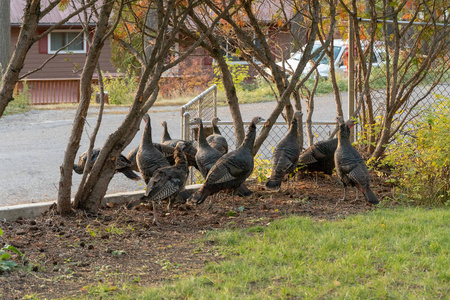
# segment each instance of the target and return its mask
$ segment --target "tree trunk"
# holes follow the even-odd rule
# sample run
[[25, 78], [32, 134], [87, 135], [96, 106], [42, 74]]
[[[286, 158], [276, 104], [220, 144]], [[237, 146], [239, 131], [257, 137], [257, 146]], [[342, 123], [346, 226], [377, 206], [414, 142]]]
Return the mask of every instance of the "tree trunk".
[[[303, 124], [303, 116], [302, 116], [299, 121], [297, 132], [297, 139], [301, 149], [304, 149], [304, 143]], [[295, 89], [293, 93], [294, 101], [296, 110], [298, 111], [302, 111], [301, 99], [300, 97], [299, 90], [297, 89]]]
[[233, 80], [232, 75], [224, 58], [221, 54], [219, 49], [216, 49], [217, 55], [214, 57], [218, 63], [221, 70], [222, 76], [222, 80], [226, 92], [226, 96], [228, 104], [232, 118], [235, 131], [235, 137], [236, 147], [238, 147], [243, 141], [245, 137], [245, 133], [241, 113], [239, 107], [238, 98], [236, 93], [236, 89]]
[[58, 213], [65, 215], [71, 212], [71, 196], [72, 174], [73, 165], [76, 155], [83, 130], [92, 92], [91, 90], [92, 78], [102, 49], [104, 45], [104, 37], [108, 31], [108, 23], [114, 3], [114, 1], [105, 1], [102, 7], [91, 47], [87, 56], [81, 77], [80, 90], [81, 95], [80, 100], [65, 153], [62, 166], [60, 168], [61, 175], [58, 192]]
[[336, 77], [336, 71], [334, 65], [335, 62], [334, 57], [334, 50], [332, 51], [327, 51], [327, 54], [329, 58], [330, 63], [330, 76], [334, 95], [335, 99], [336, 109], [337, 115], [343, 117], [342, 101], [341, 100], [339, 86], [338, 88]]
[[2, 75], [8, 64], [10, 59], [11, 43], [11, 36], [10, 13], [10, 0], [0, 0], [0, 42], [1, 40], [0, 47], [0, 76]]
[[392, 120], [392, 116], [387, 116], [387, 119], [385, 119], [384, 125], [380, 135], [380, 137], [377, 142], [375, 149], [370, 157], [376, 159], [380, 158], [383, 154], [385, 150], [386, 144], [389, 142], [391, 130]]
[[[34, 36], [36, 32], [40, 13], [40, 0], [35, 1], [28, 1], [24, 10], [23, 20], [15, 50], [3, 75], [2, 80], [2, 84], [0, 90], [0, 117], [2, 116], [9, 102], [14, 100], [13, 95], [15, 86], [19, 79], [20, 72], [23, 68], [27, 52], [35, 41]], [[8, 30], [10, 30], [9, 26]]]
[[[98, 83], [100, 92], [99, 96], [100, 100], [100, 107], [96, 125], [94, 129], [90, 138], [89, 146], [86, 157], [88, 158], [92, 157], [92, 153], [94, 148], [95, 142], [101, 123], [103, 115], [105, 100], [103, 77], [101, 71], [100, 65], [98, 63], [97, 65]], [[85, 185], [86, 180], [92, 167], [90, 163], [87, 163], [86, 163], [83, 171], [83, 175], [81, 180], [77, 191], [75, 196], [73, 206], [78, 207]], [[87, 159], [87, 162], [91, 160]]]

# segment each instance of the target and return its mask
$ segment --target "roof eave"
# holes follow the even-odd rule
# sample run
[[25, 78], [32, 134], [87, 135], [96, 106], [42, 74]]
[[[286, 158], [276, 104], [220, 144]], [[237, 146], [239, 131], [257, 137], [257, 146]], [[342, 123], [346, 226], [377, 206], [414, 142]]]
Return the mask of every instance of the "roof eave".
[[[82, 26], [82, 24], [80, 23], [64, 23], [59, 26]], [[38, 26], [53, 26], [57, 24], [58, 23], [39, 23]], [[20, 26], [23, 24], [21, 23], [11, 23], [11, 26]], [[88, 23], [89, 26], [95, 26], [95, 23], [91, 22], [92, 23]]]

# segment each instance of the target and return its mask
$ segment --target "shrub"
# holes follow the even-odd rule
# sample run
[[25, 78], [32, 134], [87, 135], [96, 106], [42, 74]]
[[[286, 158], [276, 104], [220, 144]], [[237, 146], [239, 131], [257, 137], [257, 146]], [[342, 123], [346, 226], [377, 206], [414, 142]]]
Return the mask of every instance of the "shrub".
[[420, 120], [409, 130], [409, 134], [397, 135], [395, 143], [388, 146], [388, 156], [382, 161], [392, 168], [393, 181], [397, 184], [396, 195], [400, 200], [406, 199], [420, 205], [439, 205], [450, 202], [450, 134], [450, 99], [444, 99], [431, 107], [429, 111], [422, 120]]
[[[230, 59], [225, 59], [233, 79], [233, 82], [237, 90], [243, 90], [247, 86], [246, 82], [249, 78], [249, 68], [247, 65], [237, 64], [232, 64]], [[214, 63], [213, 67], [214, 77], [210, 84], [210, 85], [217, 84], [219, 91], [224, 91], [224, 86], [222, 80], [222, 74], [220, 69], [218, 65]]]
[[[126, 105], [131, 104], [134, 100], [134, 95], [136, 91], [137, 87], [137, 83], [136, 78], [133, 72], [129, 71], [122, 77], [114, 77], [107, 73], [103, 74], [104, 78], [104, 88], [105, 92], [108, 92], [109, 104], [118, 105]], [[92, 98], [95, 102], [96, 93], [100, 90], [98, 85], [95, 85], [93, 89]]]
[[6, 108], [5, 113], [5, 115], [24, 113], [30, 110], [31, 109], [30, 102], [30, 93], [28, 85], [27, 85], [26, 81], [23, 81], [22, 88], [17, 90], [17, 91], [14, 96], [14, 100], [10, 102]]
[[259, 183], [261, 183], [265, 181], [269, 178], [271, 174], [271, 170], [272, 166], [270, 160], [265, 159], [261, 158], [261, 154], [257, 154], [254, 159], [254, 167], [253, 172], [251, 176], [257, 179]]
[[202, 66], [202, 60], [198, 59], [190, 59], [181, 63], [175, 68], [179, 71], [173, 76], [163, 77], [160, 82], [160, 97], [166, 99], [173, 99], [187, 97], [191, 97], [193, 98], [202, 92], [208, 87], [210, 76], [209, 71]]

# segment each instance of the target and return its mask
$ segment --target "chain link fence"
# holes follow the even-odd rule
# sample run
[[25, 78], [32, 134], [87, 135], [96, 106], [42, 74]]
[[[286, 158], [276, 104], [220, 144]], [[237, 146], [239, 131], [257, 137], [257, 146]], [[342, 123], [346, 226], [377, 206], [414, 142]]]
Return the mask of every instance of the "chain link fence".
[[[267, 139], [264, 141], [255, 157], [255, 172], [259, 174], [251, 175], [257, 177], [261, 174], [266, 177], [269, 176], [270, 167], [270, 162], [274, 148], [288, 133], [288, 125], [284, 122], [276, 122], [273, 126]], [[336, 126], [336, 122], [312, 122], [312, 130], [315, 137], [314, 140], [319, 141], [329, 139]], [[237, 147], [235, 137], [234, 126], [232, 121], [219, 121], [218, 126], [222, 135], [226, 138], [229, 147], [229, 151], [234, 151]], [[196, 169], [191, 168], [189, 183], [190, 184], [202, 183], [204, 180], [201, 174]], [[186, 124], [190, 126], [186, 127], [189, 132], [185, 134], [194, 144], [197, 148], [196, 136], [197, 138], [197, 125]], [[303, 148], [308, 148], [307, 139], [304, 138]], [[203, 119], [203, 123], [208, 126], [210, 120], [206, 119]], [[303, 135], [306, 137], [305, 125], [303, 123]], [[250, 122], [247, 121], [243, 123], [246, 129]], [[262, 125], [257, 125], [257, 134], [258, 134]]]
[[[351, 67], [355, 61], [354, 72], [347, 72], [354, 80], [348, 79], [354, 85], [354, 89], [349, 87], [349, 116], [353, 112], [350, 107], [356, 108], [359, 99], [364, 99], [364, 104], [359, 112], [360, 127], [356, 129], [361, 133], [368, 113], [372, 114], [376, 122], [385, 117], [390, 104], [397, 99], [402, 99], [400, 106], [396, 108], [395, 115], [393, 122], [394, 130], [401, 133], [403, 129], [408, 128], [414, 119], [419, 117], [442, 97], [450, 98], [450, 33], [448, 24], [418, 22], [396, 21], [401, 32], [401, 36], [396, 47], [392, 46], [393, 38], [392, 20], [379, 20], [375, 27], [370, 20], [359, 19], [357, 35], [361, 41], [364, 59], [367, 67], [370, 61], [372, 67], [369, 79], [369, 99], [362, 97], [364, 85], [363, 66], [359, 64], [356, 52], [348, 51], [346, 61], [339, 62], [339, 69], [341, 64], [347, 64]], [[190, 125], [190, 120], [199, 116], [203, 121], [206, 131], [210, 130], [210, 120], [217, 115], [217, 87], [213, 86], [181, 108], [181, 117], [182, 137], [195, 143], [197, 128]], [[273, 127], [268, 137], [262, 145], [255, 158], [255, 168], [270, 170], [270, 161], [274, 148], [283, 137], [287, 135], [288, 128], [285, 122], [276, 122]], [[333, 119], [328, 122], [316, 122], [311, 125], [314, 136], [314, 142], [328, 139], [335, 128], [336, 123]], [[223, 136], [227, 139], [230, 151], [236, 149], [234, 128], [231, 120], [220, 121], [218, 125]], [[392, 94], [393, 60], [395, 54], [398, 58], [397, 67], [397, 85], [399, 90], [394, 99]], [[372, 57], [369, 57], [368, 40], [373, 29], [376, 35]], [[190, 183], [202, 183], [203, 179], [199, 172], [193, 170], [191, 174]], [[303, 123], [304, 148], [308, 148], [305, 127]], [[417, 71], [426, 66], [427, 71], [418, 75]], [[429, 60], [430, 55], [435, 55], [435, 59]], [[435, 51], [436, 45], [440, 45], [439, 51]], [[243, 123], [248, 126], [250, 119]], [[436, 44], [437, 39], [441, 39], [441, 43]], [[349, 31], [354, 30], [349, 26]]]
[[[408, 130], [417, 118], [423, 117], [433, 104], [443, 97], [450, 98], [450, 28], [449, 23], [396, 21], [397, 25], [392, 20], [379, 20], [374, 28], [372, 20], [360, 19], [358, 28], [360, 37], [370, 37], [371, 32], [375, 31], [374, 56], [370, 59], [368, 49], [363, 49], [366, 62], [371, 62], [372, 68], [369, 79], [370, 99], [365, 104], [361, 113], [362, 121], [371, 109], [376, 120], [380, 121], [386, 114], [394, 102], [401, 103], [396, 109], [392, 124], [395, 131], [401, 132], [405, 129]], [[363, 92], [364, 80], [361, 69], [362, 65], [357, 65], [354, 79], [356, 88], [355, 95], [356, 102]], [[396, 30], [398, 30], [399, 38], [395, 40]], [[397, 80], [395, 83], [392, 79], [394, 75]], [[397, 84], [398, 93], [395, 88], [394, 83]], [[361, 40], [364, 48], [365, 40]], [[371, 101], [372, 105], [367, 104]]]

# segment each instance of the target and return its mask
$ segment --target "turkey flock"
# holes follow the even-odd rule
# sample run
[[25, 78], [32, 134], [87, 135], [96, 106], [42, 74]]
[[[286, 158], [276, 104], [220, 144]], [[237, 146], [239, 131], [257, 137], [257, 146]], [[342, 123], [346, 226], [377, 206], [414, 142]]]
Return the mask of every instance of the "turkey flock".
[[[138, 200], [128, 203], [129, 209], [142, 203], [152, 202], [154, 224], [159, 225], [157, 218], [156, 203], [164, 200], [168, 200], [168, 209], [171, 211], [174, 201], [191, 202], [199, 205], [211, 196], [210, 206], [219, 192], [227, 191], [232, 193], [233, 210], [236, 210], [236, 195], [243, 197], [251, 195], [252, 191], [243, 184], [252, 173], [254, 168], [254, 155], [253, 151], [256, 134], [256, 125], [265, 120], [258, 116], [253, 118], [247, 130], [244, 141], [234, 151], [229, 151], [227, 140], [222, 135], [217, 125], [219, 120], [216, 116], [211, 120], [212, 134], [207, 137], [201, 118], [194, 118], [190, 124], [198, 126], [197, 149], [191, 142], [180, 139], [172, 139], [167, 129], [167, 123], [162, 121], [163, 133], [160, 144], [153, 141], [150, 116], [146, 114], [143, 118], [145, 125], [140, 145], [129, 152], [127, 157], [120, 155], [117, 160], [115, 172], [121, 172], [127, 177], [133, 180], [143, 179], [146, 185], [145, 194]], [[375, 205], [380, 201], [371, 189], [370, 176], [364, 160], [350, 142], [350, 131], [355, 123], [351, 120], [344, 122], [343, 117], [337, 117], [338, 137], [317, 143], [303, 151], [298, 141], [298, 129], [301, 125], [302, 112], [296, 111], [290, 123], [287, 135], [278, 143], [274, 149], [271, 161], [271, 174], [265, 185], [267, 189], [280, 191], [282, 182], [286, 181], [289, 189], [289, 178], [299, 170], [315, 173], [320, 172], [332, 177], [333, 170], [336, 170], [338, 181], [344, 188], [342, 200], [346, 200], [347, 186], [353, 186], [358, 191], [363, 194], [366, 202]], [[190, 166], [196, 168], [205, 180], [201, 187], [191, 195], [185, 188]], [[74, 164], [74, 171], [79, 174], [83, 173], [87, 160], [87, 151], [80, 156], [78, 164]], [[94, 149], [90, 161], [92, 167], [101, 149]], [[135, 173], [140, 173], [141, 177]]]

